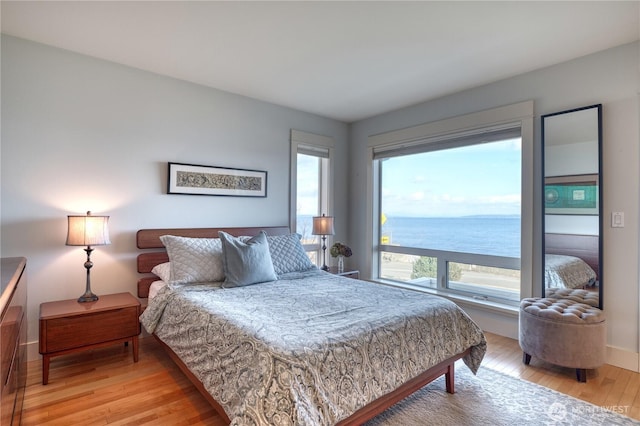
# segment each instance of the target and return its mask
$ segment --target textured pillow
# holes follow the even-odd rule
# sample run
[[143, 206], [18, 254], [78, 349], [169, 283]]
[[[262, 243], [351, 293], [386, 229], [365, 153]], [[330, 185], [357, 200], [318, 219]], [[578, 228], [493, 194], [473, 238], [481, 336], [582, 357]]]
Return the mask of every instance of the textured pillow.
[[165, 246], [168, 254], [171, 266], [170, 278], [169, 283], [174, 284], [184, 284], [202, 282], [211, 282], [222, 281], [224, 278], [224, 270], [222, 260], [222, 245], [220, 239], [214, 238], [193, 238], [165, 235], [159, 238]]
[[301, 235], [297, 234], [289, 234], [291, 235], [273, 236], [267, 236], [267, 240], [269, 244], [269, 248], [275, 272], [280, 275], [291, 272], [303, 272], [317, 267], [311, 261], [304, 249], [301, 243]]
[[160, 278], [160, 280], [165, 281], [163, 282], [168, 283], [170, 280], [171, 265], [170, 262], [164, 262], [166, 263], [159, 264], [154, 267], [151, 272]]
[[240, 238], [236, 238], [220, 230], [219, 234], [222, 244], [225, 279], [223, 286], [225, 288], [237, 287], [260, 283], [262, 282], [273, 281], [277, 279], [271, 258], [266, 234], [263, 230], [257, 235], [248, 240], [244, 241]]

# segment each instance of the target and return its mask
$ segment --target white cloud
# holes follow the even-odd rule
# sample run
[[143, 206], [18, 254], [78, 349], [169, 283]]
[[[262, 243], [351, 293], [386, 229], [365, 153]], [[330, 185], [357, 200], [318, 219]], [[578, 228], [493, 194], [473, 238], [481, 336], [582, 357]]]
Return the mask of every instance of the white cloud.
[[420, 201], [424, 199], [425, 197], [425, 196], [424, 192], [420, 191], [410, 194], [409, 198], [413, 201]]

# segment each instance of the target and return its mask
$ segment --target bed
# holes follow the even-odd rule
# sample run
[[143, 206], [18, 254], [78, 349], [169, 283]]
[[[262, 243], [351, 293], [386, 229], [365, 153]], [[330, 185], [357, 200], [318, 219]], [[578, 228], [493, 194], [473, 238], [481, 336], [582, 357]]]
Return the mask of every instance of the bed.
[[596, 285], [598, 281], [599, 264], [598, 245], [598, 237], [590, 235], [577, 235], [569, 234], [547, 233], [545, 237], [545, 288], [560, 288], [573, 289], [590, 287]]
[[580, 258], [574, 256], [547, 254], [545, 256], [545, 283], [547, 288], [563, 288], [572, 289], [583, 288], [593, 286], [596, 282], [596, 274], [590, 266]]
[[[460, 358], [475, 374], [485, 353], [486, 343], [481, 330], [459, 307], [443, 298], [333, 275], [310, 264], [297, 236], [290, 234], [287, 227], [140, 230], [137, 234], [137, 246], [145, 251], [138, 256], [138, 272], [167, 274], [167, 262], [171, 259], [169, 275], [163, 280], [148, 275], [138, 280], [139, 297], [147, 297], [151, 288], [154, 293], [141, 317], [141, 322], [158, 340], [185, 374], [225, 420], [232, 425], [289, 424], [307, 425], [362, 424], [438, 377], [445, 375], [447, 392], [454, 393], [454, 362]], [[190, 255], [192, 242], [211, 244], [221, 241], [224, 278], [206, 281], [197, 272], [185, 283], [180, 267], [203, 254]], [[257, 260], [264, 251], [265, 240], [275, 275], [260, 276], [264, 260]], [[236, 251], [251, 251], [238, 270], [236, 263]], [[189, 250], [176, 251], [186, 240]]]

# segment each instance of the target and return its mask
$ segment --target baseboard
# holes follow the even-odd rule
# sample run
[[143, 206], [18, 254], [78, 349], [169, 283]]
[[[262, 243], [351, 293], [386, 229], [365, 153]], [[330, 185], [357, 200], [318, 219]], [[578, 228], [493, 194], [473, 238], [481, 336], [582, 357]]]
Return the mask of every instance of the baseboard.
[[[518, 340], [518, 315], [510, 312], [492, 312], [489, 310], [468, 305], [462, 307], [482, 329], [488, 332]], [[640, 353], [636, 353], [622, 348], [611, 346], [607, 346], [606, 363], [618, 367], [636, 372], [640, 372]]]
[[26, 346], [27, 358], [27, 362], [36, 361], [41, 359], [41, 355], [39, 353], [39, 341], [33, 341], [27, 343]]
[[627, 350], [620, 348], [611, 346], [607, 346], [607, 364], [630, 370], [636, 372], [640, 372], [640, 354], [631, 352]]

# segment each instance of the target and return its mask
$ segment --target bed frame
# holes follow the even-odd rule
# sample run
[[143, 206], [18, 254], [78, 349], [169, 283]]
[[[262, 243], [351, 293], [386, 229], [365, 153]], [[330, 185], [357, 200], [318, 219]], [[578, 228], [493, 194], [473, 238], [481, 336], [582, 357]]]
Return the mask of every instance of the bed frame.
[[[209, 238], [217, 238], [220, 230], [235, 236], [248, 235], [254, 235], [262, 229], [269, 235], [285, 235], [290, 232], [288, 227], [282, 226], [274, 227], [220, 228], [185, 228], [163, 229], [143, 229], [138, 231], [136, 236], [137, 248], [144, 250], [137, 258], [137, 269], [139, 273], [147, 274], [138, 280], [138, 297], [147, 299], [149, 292], [149, 288], [152, 282], [158, 279], [155, 275], [149, 275], [155, 265], [168, 261], [168, 256], [159, 237], [163, 235], [172, 235], [188, 237]], [[470, 353], [470, 347], [463, 351], [429, 369], [404, 384], [395, 390], [381, 397], [356, 412], [337, 424], [341, 426], [352, 425], [359, 425], [381, 413], [396, 403], [443, 375], [445, 376], [446, 392], [453, 394], [455, 390], [454, 385], [455, 361]], [[204, 386], [174, 352], [154, 334], [154, 336], [181, 370], [213, 407], [226, 423], [230, 423], [228, 416], [220, 405], [207, 391]]]

